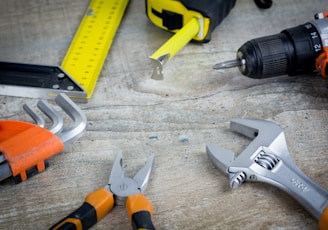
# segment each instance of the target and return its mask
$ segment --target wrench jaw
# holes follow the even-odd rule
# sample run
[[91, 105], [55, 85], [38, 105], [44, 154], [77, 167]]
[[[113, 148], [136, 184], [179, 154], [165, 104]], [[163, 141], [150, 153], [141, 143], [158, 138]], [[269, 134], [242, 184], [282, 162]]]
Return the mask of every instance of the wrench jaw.
[[231, 165], [235, 158], [235, 153], [214, 144], [207, 144], [206, 147], [206, 151], [209, 158], [215, 166], [220, 171], [225, 174], [227, 175], [231, 174], [229, 172], [229, 166]]
[[281, 127], [270, 121], [254, 119], [233, 119], [230, 124], [230, 129], [242, 135], [253, 139], [252, 141], [236, 158], [234, 153], [221, 147], [211, 144], [207, 145], [207, 152], [209, 157], [218, 169], [228, 175], [230, 182], [230, 187], [234, 189], [237, 188], [246, 181], [267, 183], [278, 187], [284, 190], [286, 190], [284, 186], [276, 182], [275, 176], [272, 173], [272, 171], [277, 171], [278, 166], [283, 162], [289, 165], [294, 165], [293, 161], [288, 151], [287, 145], [284, 133]]
[[[231, 188], [238, 188], [244, 181], [258, 181], [267, 182], [266, 177], [261, 175], [266, 175], [265, 168], [272, 168], [280, 161], [274, 154], [267, 155], [268, 149], [272, 147], [288, 154], [287, 145], [284, 136], [283, 130], [277, 125], [271, 122], [262, 120], [252, 119], [233, 119], [230, 124], [230, 129], [249, 138], [254, 139], [247, 147], [236, 159], [235, 154], [231, 151], [210, 143], [206, 147], [207, 154], [215, 166], [222, 172], [229, 176]], [[256, 170], [250, 170], [255, 166]], [[262, 168], [255, 165], [262, 165]], [[265, 147], [266, 151], [263, 150]]]
[[283, 129], [275, 123], [269, 121], [256, 119], [233, 119], [230, 123], [230, 129], [244, 136], [254, 139], [249, 146], [254, 147], [251, 149], [246, 149], [245, 152], [254, 153], [256, 149], [257, 149], [261, 146], [265, 146], [279, 150], [278, 153], [281, 150], [288, 153], [287, 145], [284, 134]]
[[244, 182], [247, 180], [247, 175], [244, 171], [249, 171], [248, 168], [241, 167], [237, 167], [233, 168], [231, 166], [235, 160], [235, 153], [231, 151], [221, 147], [214, 144], [207, 144], [206, 147], [206, 151], [209, 158], [217, 169], [223, 173], [228, 176], [230, 183], [230, 187], [234, 189], [238, 187]]

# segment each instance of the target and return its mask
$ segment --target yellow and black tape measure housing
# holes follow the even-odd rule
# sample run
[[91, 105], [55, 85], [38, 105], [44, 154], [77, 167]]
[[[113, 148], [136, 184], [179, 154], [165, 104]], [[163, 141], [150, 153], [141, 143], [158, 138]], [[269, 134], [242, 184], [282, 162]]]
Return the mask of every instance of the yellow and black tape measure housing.
[[193, 39], [194, 41], [203, 42], [209, 42], [211, 38], [211, 33], [222, 21], [229, 13], [232, 8], [234, 7], [236, 0], [179, 0], [181, 1], [173, 0], [146, 0], [146, 13], [150, 21], [156, 25], [156, 26], [174, 33], [178, 32], [183, 26], [189, 22], [192, 18], [196, 18], [199, 22], [200, 28], [199, 32]]

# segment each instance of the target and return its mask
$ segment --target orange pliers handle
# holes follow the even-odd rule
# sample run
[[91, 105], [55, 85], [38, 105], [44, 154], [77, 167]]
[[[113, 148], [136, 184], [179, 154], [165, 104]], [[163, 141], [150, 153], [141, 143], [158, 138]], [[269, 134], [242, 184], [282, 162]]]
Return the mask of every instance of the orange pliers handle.
[[88, 229], [95, 224], [107, 214], [114, 206], [114, 197], [112, 193], [104, 188], [100, 188], [94, 192], [90, 193], [85, 199], [84, 203], [76, 210], [50, 228], [52, 230], [64, 229], [66, 230], [70, 229], [79, 230]]
[[154, 230], [155, 228], [152, 222], [151, 217], [154, 213], [152, 205], [150, 201], [142, 194], [136, 194], [128, 197], [126, 203], [127, 212], [130, 220], [132, 224], [133, 229], [137, 229], [139, 230], [143, 229]]
[[[90, 228], [105, 216], [114, 206], [114, 197], [111, 192], [104, 188], [100, 188], [94, 192], [90, 193], [85, 199], [84, 203], [76, 210], [50, 228], [52, 230], [85, 230]], [[126, 205], [127, 211], [133, 227], [133, 229], [146, 229], [150, 230], [155, 229], [151, 220], [151, 217], [153, 213], [153, 209], [151, 204], [143, 194], [135, 194], [137, 195], [132, 195], [127, 198]]]

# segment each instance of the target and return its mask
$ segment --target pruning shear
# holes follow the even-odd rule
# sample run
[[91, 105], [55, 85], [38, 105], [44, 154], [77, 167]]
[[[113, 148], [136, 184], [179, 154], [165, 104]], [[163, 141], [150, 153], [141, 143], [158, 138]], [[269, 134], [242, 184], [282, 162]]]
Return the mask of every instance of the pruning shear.
[[153, 215], [153, 209], [151, 203], [143, 194], [147, 186], [153, 166], [154, 159], [154, 155], [150, 155], [145, 165], [137, 172], [133, 178], [124, 177], [124, 170], [122, 166], [122, 154], [120, 151], [116, 157], [109, 178], [108, 184], [103, 188], [101, 188], [87, 195], [83, 204], [75, 211], [51, 227], [50, 229], [58, 229], [62, 230], [75, 229], [88, 229], [95, 224], [101, 219], [116, 205], [121, 205], [126, 204], [127, 212], [132, 225], [133, 229], [143, 229], [154, 230], [155, 228], [150, 217]]

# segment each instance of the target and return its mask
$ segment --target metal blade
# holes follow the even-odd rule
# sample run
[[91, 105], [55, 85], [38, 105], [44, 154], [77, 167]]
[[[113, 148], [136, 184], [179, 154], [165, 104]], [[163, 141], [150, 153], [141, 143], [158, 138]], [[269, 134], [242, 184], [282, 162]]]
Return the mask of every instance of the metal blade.
[[149, 156], [145, 165], [137, 172], [133, 178], [137, 183], [142, 194], [146, 189], [150, 176], [153, 166], [154, 160], [154, 156], [153, 154]]
[[108, 184], [110, 185], [113, 184], [119, 180], [123, 180], [124, 176], [124, 170], [122, 166], [122, 161], [123, 163], [122, 156], [122, 150], [119, 150], [117, 154], [114, 162], [112, 168], [109, 178]]

